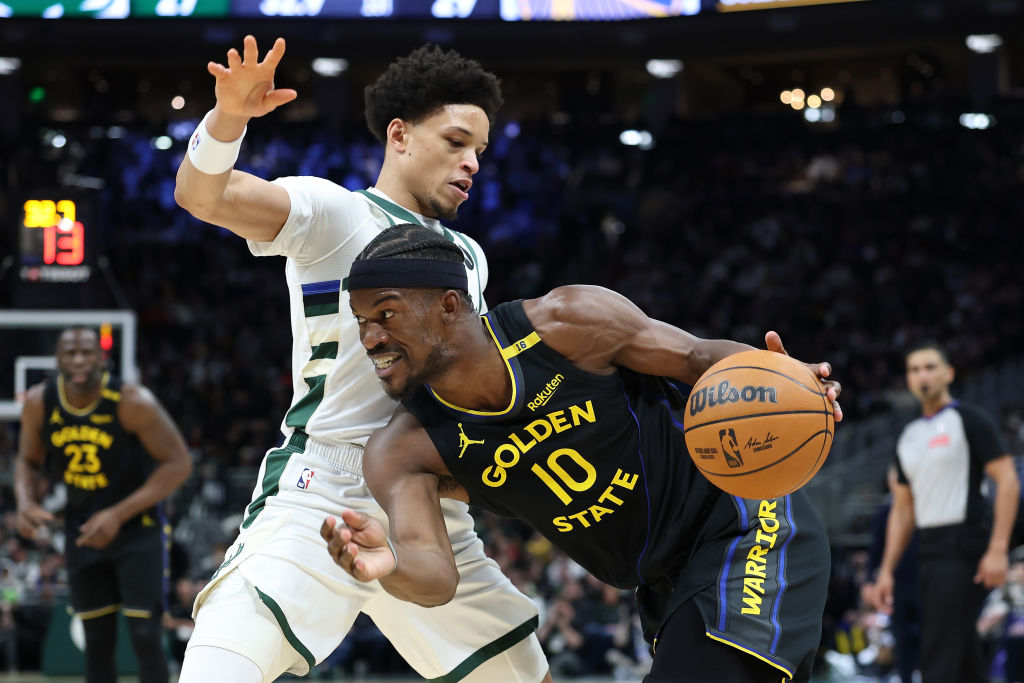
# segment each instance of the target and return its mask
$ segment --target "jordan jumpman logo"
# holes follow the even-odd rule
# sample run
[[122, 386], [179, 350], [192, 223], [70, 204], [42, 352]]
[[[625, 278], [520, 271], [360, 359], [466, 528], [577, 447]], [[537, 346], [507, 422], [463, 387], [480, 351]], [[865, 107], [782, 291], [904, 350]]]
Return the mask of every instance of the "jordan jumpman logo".
[[462, 423], [458, 423], [458, 427], [460, 432], [460, 437], [459, 444], [461, 449], [460, 451], [459, 458], [461, 459], [469, 445], [478, 444], [483, 444], [485, 440], [472, 440], [468, 438], [463, 430]]

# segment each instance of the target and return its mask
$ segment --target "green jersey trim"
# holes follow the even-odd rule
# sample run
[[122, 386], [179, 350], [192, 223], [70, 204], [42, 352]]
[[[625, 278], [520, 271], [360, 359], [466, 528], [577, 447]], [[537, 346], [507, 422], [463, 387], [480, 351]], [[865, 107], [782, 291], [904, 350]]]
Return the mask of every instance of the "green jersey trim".
[[311, 670], [316, 664], [315, 658], [309, 650], [302, 643], [297, 637], [291, 628], [283, 611], [277, 603], [272, 598], [261, 591], [258, 587], [254, 587], [258, 595], [262, 601], [271, 611], [281, 628], [283, 634], [288, 642], [305, 661]]
[[247, 518], [241, 524], [243, 529], [248, 528], [255, 520], [264, 508], [268, 499], [279, 492], [279, 481], [292, 454], [304, 452], [305, 447], [308, 437], [304, 432], [296, 430], [283, 447], [272, 451], [267, 455], [263, 478], [261, 482], [262, 492], [258, 497], [254, 499], [246, 509]]
[[366, 190], [358, 190], [357, 193], [364, 196], [380, 208], [386, 215], [389, 219], [390, 225], [395, 225], [394, 218], [423, 227], [425, 227], [416, 215], [404, 208], [390, 201], [376, 195]]
[[472, 654], [447, 674], [430, 680], [430, 683], [456, 683], [465, 677], [487, 660], [505, 651], [522, 641], [538, 628], [539, 618], [535, 616], [509, 632], [481, 648]]

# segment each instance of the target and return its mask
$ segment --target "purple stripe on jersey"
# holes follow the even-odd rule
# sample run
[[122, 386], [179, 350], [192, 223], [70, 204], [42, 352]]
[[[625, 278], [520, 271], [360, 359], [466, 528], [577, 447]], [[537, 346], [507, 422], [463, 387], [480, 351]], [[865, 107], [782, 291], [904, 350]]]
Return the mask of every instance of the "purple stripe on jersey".
[[331, 281], [327, 281], [303, 284], [301, 286], [303, 295], [318, 294], [334, 292], [339, 292], [340, 290], [341, 280], [333, 280]]
[[637, 426], [637, 437], [638, 441], [637, 450], [640, 461], [644, 484], [644, 490], [647, 507], [647, 528], [645, 541], [642, 549], [637, 559], [637, 574], [640, 584], [644, 582], [643, 574], [640, 568], [641, 563], [646, 554], [650, 542], [651, 528], [651, 508], [650, 493], [646, 471], [646, 466], [643, 452], [640, 447], [641, 439], [641, 434], [640, 423], [632, 407], [628, 394], [623, 386], [623, 394], [626, 400], [627, 407]]
[[771, 618], [771, 622], [774, 628], [774, 636], [770, 648], [770, 652], [775, 654], [781, 633], [778, 621], [778, 613], [782, 598], [787, 586], [785, 578], [786, 551], [797, 531], [792, 515], [791, 495], [786, 495], [785, 500], [785, 516], [790, 528], [790, 532], [780, 551], [778, 575], [779, 579], [779, 590], [775, 597]]
[[736, 537], [729, 547], [727, 553], [721, 578], [719, 584], [719, 610], [720, 608], [718, 631], [724, 631], [726, 626], [726, 618], [728, 609], [727, 594], [727, 584], [732, 561], [735, 550], [742, 537]]
[[748, 531], [748, 523], [749, 523], [746, 505], [743, 499], [737, 496], [732, 496], [740, 514], [740, 529], [745, 532]]

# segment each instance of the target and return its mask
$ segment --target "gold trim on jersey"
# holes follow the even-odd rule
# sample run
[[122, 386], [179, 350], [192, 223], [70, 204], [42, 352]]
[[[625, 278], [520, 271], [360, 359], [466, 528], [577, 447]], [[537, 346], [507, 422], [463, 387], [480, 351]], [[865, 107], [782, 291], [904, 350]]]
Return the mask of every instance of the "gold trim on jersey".
[[[502, 358], [512, 382], [512, 395], [508, 406], [502, 410], [496, 411], [480, 411], [463, 408], [446, 401], [429, 387], [430, 392], [436, 400], [451, 409], [464, 413], [473, 415], [491, 417], [503, 415], [510, 413], [516, 405], [518, 396], [518, 385], [515, 373], [509, 361], [513, 357], [526, 348], [522, 349], [514, 349], [513, 347], [503, 348], [494, 332], [488, 317], [485, 315], [481, 317], [493, 341], [500, 351]], [[529, 336], [516, 344], [525, 342], [531, 337]], [[506, 353], [509, 349], [513, 349], [513, 353]], [[537, 341], [541, 340], [538, 335]], [[535, 331], [531, 336], [536, 335]]]
[[74, 612], [79, 618], [83, 620], [95, 618], [117, 612], [121, 607], [120, 603], [117, 604], [80, 612]]
[[706, 630], [706, 635], [712, 639], [737, 649], [750, 655], [770, 665], [783, 672], [788, 679], [793, 679], [793, 673], [785, 668], [781, 665], [752, 650], [732, 641], [717, 636]]
[[90, 404], [84, 408], [76, 408], [70, 404], [65, 393], [64, 378], [62, 374], [58, 374], [58, 397], [64, 411], [74, 416], [83, 417], [88, 415], [95, 410], [103, 398], [107, 398], [113, 401], [119, 401], [121, 397], [119, 392], [108, 389], [106, 385], [110, 378], [109, 372], [104, 372], [101, 379], [101, 387], [99, 396]]

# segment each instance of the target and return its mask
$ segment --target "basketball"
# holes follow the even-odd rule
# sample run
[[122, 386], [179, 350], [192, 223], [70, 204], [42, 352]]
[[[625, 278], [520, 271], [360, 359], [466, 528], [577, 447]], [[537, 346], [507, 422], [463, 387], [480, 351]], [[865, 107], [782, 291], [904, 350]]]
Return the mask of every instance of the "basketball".
[[821, 383], [803, 363], [783, 354], [765, 350], [750, 350], [728, 356], [709, 368], [693, 387], [684, 416], [684, 433], [690, 455], [699, 470], [715, 485], [726, 492], [743, 498], [764, 499], [779, 497], [797, 490], [816, 474], [828, 455], [834, 436], [834, 418], [831, 404]]

